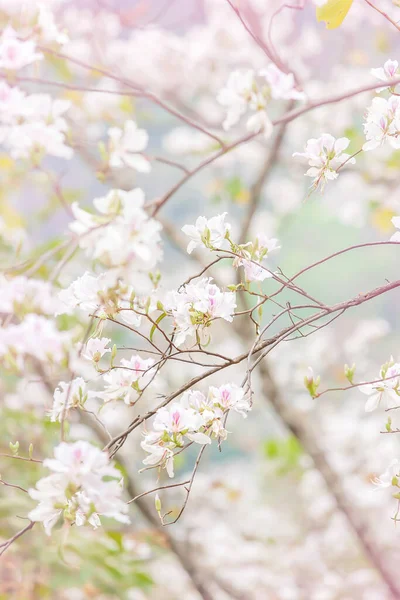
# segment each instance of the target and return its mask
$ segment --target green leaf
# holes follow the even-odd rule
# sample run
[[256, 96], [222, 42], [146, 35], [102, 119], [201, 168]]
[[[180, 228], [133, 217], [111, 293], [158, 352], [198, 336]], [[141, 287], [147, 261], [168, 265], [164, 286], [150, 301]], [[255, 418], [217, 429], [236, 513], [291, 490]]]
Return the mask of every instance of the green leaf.
[[167, 315], [168, 314], [164, 312], [159, 316], [155, 322], [155, 323], [151, 329], [150, 334], [150, 341], [152, 341], [154, 334], [157, 328], [157, 326]]

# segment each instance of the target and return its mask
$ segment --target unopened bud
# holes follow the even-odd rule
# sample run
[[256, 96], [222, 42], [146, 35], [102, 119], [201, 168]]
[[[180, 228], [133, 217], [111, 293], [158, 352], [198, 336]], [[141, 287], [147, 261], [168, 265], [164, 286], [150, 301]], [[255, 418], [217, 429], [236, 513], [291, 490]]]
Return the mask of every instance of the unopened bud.
[[308, 373], [305, 377], [304, 379], [304, 383], [306, 388], [309, 392], [311, 397], [314, 398], [318, 396], [317, 391], [317, 389], [320, 383], [320, 376], [314, 377], [314, 375], [313, 371], [311, 367], [308, 368]]
[[158, 494], [156, 494], [155, 499], [155, 508], [158, 513], [162, 512], [161, 511], [161, 502], [160, 498]]
[[11, 441], [9, 444], [10, 449], [13, 455], [17, 456], [18, 455], [19, 447], [19, 442], [17, 441], [13, 444]]
[[344, 366], [344, 372], [345, 376], [352, 385], [353, 383], [354, 376], [356, 368], [356, 366], [354, 362], [353, 364], [350, 368], [346, 363]]

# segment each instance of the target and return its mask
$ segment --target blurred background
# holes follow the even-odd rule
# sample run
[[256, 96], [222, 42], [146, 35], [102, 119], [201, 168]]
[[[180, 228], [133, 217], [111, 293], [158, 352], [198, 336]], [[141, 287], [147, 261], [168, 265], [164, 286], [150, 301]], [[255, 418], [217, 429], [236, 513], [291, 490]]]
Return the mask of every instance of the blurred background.
[[[229, 600], [380, 600], [398, 598], [399, 531], [393, 519], [398, 505], [387, 490], [376, 491], [372, 482], [399, 453], [400, 436], [384, 434], [387, 417], [383, 408], [366, 414], [365, 395], [356, 389], [311, 399], [303, 383], [309, 366], [321, 377], [321, 389], [348, 386], [343, 365], [356, 363], [356, 381], [378, 377], [381, 365], [392, 357], [400, 361], [398, 292], [394, 291], [352, 310], [311, 336], [281, 343], [268, 357], [254, 379], [254, 408], [245, 421], [237, 414], [228, 420], [229, 436], [220, 453], [217, 446], [205, 454], [184, 515], [173, 527], [161, 528], [151, 499], [132, 509], [132, 526], [123, 528], [110, 521], [102, 530], [58, 528], [49, 540], [39, 527], [13, 545], [0, 561], [0, 599], [121, 600]], [[73, 90], [73, 86], [121, 90], [121, 84], [53, 55], [33, 77], [66, 83], [66, 89], [26, 81], [19, 84], [27, 92], [49, 93], [72, 102], [67, 116], [74, 156], [70, 162], [46, 157], [43, 169], [30, 169], [4, 152], [0, 156], [0, 203], [1, 267], [6, 269], [62, 240], [71, 219], [70, 204], [76, 200], [85, 208], [113, 187], [143, 187], [147, 200], [158, 199], [182, 177], [180, 170], [156, 158], [173, 160], [191, 169], [217, 149], [207, 137], [178, 120], [150, 99]], [[215, 99], [233, 69], [261, 69], [270, 62], [225, 0], [103, 0], [49, 1], [58, 25], [70, 37], [61, 52], [85, 63], [104, 68], [138, 84], [192, 119], [232, 141], [245, 133], [244, 123], [222, 135], [223, 109]], [[374, 91], [308, 113], [284, 127], [274, 161], [260, 182], [258, 205], [249, 225], [248, 240], [260, 232], [279, 239], [281, 248], [270, 261], [288, 277], [309, 264], [346, 247], [369, 241], [388, 240], [394, 231], [390, 218], [400, 214], [399, 153], [388, 146], [358, 156], [356, 165], [348, 166], [323, 192], [309, 193], [310, 180], [304, 176], [306, 165], [291, 155], [302, 151], [307, 140], [326, 132], [350, 139], [349, 153], [358, 152], [364, 141], [362, 122]], [[308, 0], [301, 11], [274, 0], [243, 0], [236, 4], [255, 35], [271, 42], [311, 102], [376, 82], [369, 70], [400, 56], [400, 33], [362, 0], [356, 0], [340, 29], [328, 30], [315, 19], [315, 4]], [[203, 214], [208, 217], [227, 211], [236, 238], [248, 216], [255, 187], [270, 157], [278, 132], [270, 139], [256, 138], [221, 157], [182, 186], [158, 214], [163, 227], [162, 286], [172, 290], [208, 262], [207, 252], [189, 258], [180, 228]], [[31, 441], [38, 456], [46, 456], [58, 438], [58, 427], [43, 418], [52, 400], [48, 389], [31, 371], [20, 377], [2, 368], [0, 419], [2, 451], [17, 439], [25, 453]], [[340, 302], [398, 277], [398, 247], [384, 246], [358, 249], [340, 256], [301, 276], [301, 286], [326, 304]], [[117, 180], [96, 178], [100, 142], [110, 126], [120, 126], [131, 118], [149, 133], [148, 155], [154, 160], [151, 175], [119, 170]], [[6, 539], [21, 527], [19, 516], [32, 509], [32, 501], [23, 494], [0, 487], [0, 536]], [[156, 473], [138, 473], [143, 461], [139, 431], [121, 449], [126, 473], [137, 493], [157, 485]], [[41, 466], [0, 458], [1, 477], [31, 488], [42, 474]], [[248, 322], [227, 336], [223, 327], [213, 341], [214, 351], [234, 356], [245, 350], [253, 333]], [[39, 3], [0, 0], [1, 27], [30, 18]], [[178, 387], [199, 372], [194, 364], [167, 365], [158, 393]], [[138, 410], [116, 403], [105, 407], [100, 415], [111, 432], [119, 432]], [[63, 271], [59, 283], [65, 287], [85, 269], [83, 256], [76, 256]], [[183, 501], [182, 490], [163, 492], [162, 503], [175, 514]], [[74, 418], [69, 431], [71, 439], [94, 439], [91, 429]], [[176, 461], [178, 480], [192, 469], [195, 453], [187, 452]], [[217, 281], [234, 284], [234, 271], [220, 262], [212, 272]], [[112, 332], [120, 347], [134, 346], [136, 340], [120, 328]], [[287, 100], [272, 104], [271, 119], [289, 110]], [[399, 21], [400, 8], [384, 0], [378, 5]], [[229, 380], [241, 383], [243, 369], [229, 368]], [[85, 323], [77, 320], [58, 324], [81, 332]], [[56, 365], [51, 374], [54, 386], [62, 377], [63, 365]], [[263, 317], [266, 323], [276, 312], [276, 306], [267, 304]], [[226, 382], [226, 373], [209, 379], [212, 385]], [[294, 293], [284, 293], [280, 302], [295, 302]], [[94, 378], [87, 366], [79, 366], [84, 377]], [[144, 400], [150, 408], [158, 402], [151, 395]], [[268, 279], [262, 289], [277, 289]], [[283, 318], [272, 332], [289, 324]], [[45, 266], [35, 275], [47, 279]]]

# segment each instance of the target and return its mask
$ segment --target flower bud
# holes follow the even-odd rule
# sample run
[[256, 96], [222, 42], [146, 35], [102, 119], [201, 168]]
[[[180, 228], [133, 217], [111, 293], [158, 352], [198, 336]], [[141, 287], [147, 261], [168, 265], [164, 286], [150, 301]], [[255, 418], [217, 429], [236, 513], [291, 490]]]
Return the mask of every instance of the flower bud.
[[308, 373], [305, 377], [304, 379], [304, 383], [306, 388], [309, 392], [311, 397], [314, 398], [318, 396], [317, 389], [320, 383], [320, 376], [314, 377], [314, 375], [313, 371], [311, 367], [308, 368]]
[[352, 385], [353, 383], [354, 376], [356, 368], [356, 366], [354, 362], [353, 364], [350, 368], [346, 363], [344, 366], [344, 372], [345, 376]]

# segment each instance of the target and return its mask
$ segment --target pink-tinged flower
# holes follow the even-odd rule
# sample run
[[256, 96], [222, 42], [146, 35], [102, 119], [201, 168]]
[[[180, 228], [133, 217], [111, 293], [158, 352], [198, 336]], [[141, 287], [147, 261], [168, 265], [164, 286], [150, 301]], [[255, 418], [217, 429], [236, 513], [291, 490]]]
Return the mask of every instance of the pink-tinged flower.
[[[399, 64], [397, 60], [392, 60], [390, 59], [385, 62], [383, 67], [370, 69], [371, 74], [380, 80], [385, 82], [390, 82], [394, 79], [399, 76]], [[377, 89], [377, 92], [380, 92], [388, 88], [384, 87], [386, 88], [381, 88]]]
[[259, 71], [259, 75], [265, 78], [265, 79], [269, 85], [271, 97], [275, 99], [292, 99], [303, 100], [305, 97], [305, 93], [298, 91], [295, 87], [295, 82], [293, 73], [289, 73], [287, 74], [281, 71], [275, 64], [271, 63], [267, 68]]
[[311, 168], [306, 173], [306, 175], [313, 178], [313, 187], [320, 186], [322, 190], [327, 180], [335, 180], [338, 176], [337, 168], [344, 163], [355, 164], [355, 159], [350, 157], [350, 155], [344, 152], [351, 141], [347, 138], [341, 138], [335, 139], [331, 134], [323, 134], [320, 138], [308, 140], [304, 153], [294, 153], [293, 156], [298, 156], [307, 159]]
[[100, 361], [100, 360], [106, 353], [110, 353], [111, 349], [106, 347], [112, 340], [108, 338], [92, 338], [88, 340], [88, 341], [82, 354], [83, 357], [96, 363]]
[[364, 408], [367, 413], [376, 410], [382, 402], [387, 409], [394, 408], [400, 405], [400, 363], [389, 363], [390, 366], [384, 365], [380, 372], [380, 377], [381, 381], [377, 381], [371, 384], [358, 386], [360, 391], [369, 397]]
[[29, 489], [29, 495], [40, 504], [28, 514], [30, 520], [43, 522], [46, 534], [50, 535], [53, 527], [62, 516], [66, 522], [74, 523], [78, 526], [89, 524], [96, 528], [101, 525], [100, 516], [112, 518], [124, 523], [129, 523], [128, 506], [121, 498], [123, 491], [120, 473], [110, 462], [108, 455], [88, 442], [84, 441], [80, 441], [70, 444], [62, 443], [54, 449], [54, 459], [46, 459], [42, 464], [54, 473], [38, 481], [35, 489]]
[[11, 26], [7, 26], [2, 33], [0, 40], [0, 68], [13, 71], [18, 70], [36, 61], [43, 59], [43, 55], [36, 51], [36, 47], [34, 42], [30, 40], [24, 41], [19, 40], [16, 32]]
[[125, 166], [130, 167], [140, 172], [147, 173], [151, 171], [151, 165], [149, 160], [140, 153], [146, 149], [148, 142], [148, 135], [146, 131], [138, 128], [134, 121], [129, 120], [125, 122], [123, 129], [115, 127], [108, 129], [110, 154], [109, 163], [111, 167], [118, 168]]
[[372, 150], [380, 146], [386, 141], [395, 149], [400, 149], [400, 98], [396, 96], [392, 96], [387, 100], [379, 97], [374, 98], [371, 105], [368, 110], [364, 126], [364, 132], [367, 140], [363, 147], [364, 151]]
[[182, 433], [192, 433], [196, 431], [204, 425], [204, 421], [201, 415], [192, 409], [183, 407], [180, 403], [172, 403], [169, 406], [159, 409], [156, 414], [153, 425], [154, 432], [165, 432], [171, 435]]
[[229, 234], [231, 227], [230, 223], [225, 223], [226, 212], [209, 219], [205, 217], [201, 216], [197, 218], [195, 225], [185, 225], [181, 231], [191, 239], [186, 250], [190, 255], [196, 247], [201, 246], [212, 249], [215, 248], [223, 248], [226, 244], [227, 237]]
[[176, 330], [176, 343], [178, 346], [184, 343], [187, 337], [195, 335], [206, 335], [208, 329], [214, 319], [221, 318], [232, 323], [235, 307], [236, 309], [236, 297], [234, 292], [223, 292], [216, 285], [211, 283], [212, 278], [204, 278], [194, 283], [186, 284], [183, 288], [178, 291], [173, 291], [168, 293], [164, 304], [167, 311], [171, 313]]
[[120, 367], [110, 371], [102, 376], [105, 383], [104, 391], [91, 391], [89, 396], [99, 398], [106, 402], [118, 400], [122, 400], [128, 405], [134, 404], [140, 395], [142, 391], [151, 381], [156, 371], [152, 368], [154, 361], [152, 358], [144, 359], [137, 355], [133, 355], [130, 360], [122, 359], [120, 363]]
[[240, 387], [235, 384], [226, 384], [219, 387], [209, 387], [209, 397], [213, 403], [224, 411], [229, 410], [233, 410], [245, 417], [247, 417], [247, 412], [251, 411], [251, 405], [249, 399], [245, 396], [243, 388]]
[[279, 249], [277, 238], [269, 238], [261, 233], [256, 236], [255, 242], [250, 242], [241, 246], [240, 252], [240, 256], [236, 257], [233, 262], [233, 267], [238, 267], [243, 266], [245, 275], [245, 280], [249, 282], [256, 281], [263, 281], [267, 278], [273, 277], [273, 273], [267, 268], [262, 265], [262, 261], [267, 257], [269, 253]]

